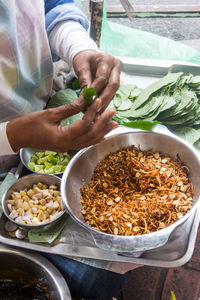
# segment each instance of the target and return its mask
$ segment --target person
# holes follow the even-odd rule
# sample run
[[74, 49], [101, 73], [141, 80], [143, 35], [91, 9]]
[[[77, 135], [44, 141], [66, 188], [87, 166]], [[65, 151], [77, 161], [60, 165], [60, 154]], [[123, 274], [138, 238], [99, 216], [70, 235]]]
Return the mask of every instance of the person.
[[[119, 125], [111, 120], [116, 111], [106, 109], [119, 86], [120, 78], [120, 62], [111, 55], [100, 52], [96, 45], [87, 33], [88, 25], [87, 19], [72, 0], [39, 0], [35, 1], [19, 0], [0, 0], [0, 142], [0, 162], [1, 172], [13, 165], [13, 159], [21, 148], [26, 147], [63, 152], [70, 150], [78, 150], [102, 141], [107, 133]], [[90, 266], [71, 259], [55, 255], [45, 254], [61, 271], [68, 283], [72, 296], [78, 298], [106, 300], [118, 295], [122, 288], [128, 275], [123, 275]], [[83, 118], [71, 125], [63, 127], [59, 124], [62, 120], [84, 110], [84, 100], [82, 95], [72, 103], [52, 109], [44, 109], [51, 95], [53, 78], [53, 62], [60, 58], [66, 62], [79, 79], [81, 88], [85, 86], [94, 87], [97, 93], [98, 97], [86, 111]]]

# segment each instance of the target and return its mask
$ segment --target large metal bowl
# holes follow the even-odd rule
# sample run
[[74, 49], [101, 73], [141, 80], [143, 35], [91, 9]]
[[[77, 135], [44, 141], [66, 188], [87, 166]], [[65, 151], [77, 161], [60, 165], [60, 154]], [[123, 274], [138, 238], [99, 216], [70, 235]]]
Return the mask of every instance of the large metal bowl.
[[59, 177], [53, 175], [47, 174], [31, 174], [22, 177], [17, 180], [10, 186], [4, 194], [2, 200], [2, 208], [4, 213], [9, 220], [14, 223], [18, 226], [26, 230], [41, 228], [46, 229], [55, 225], [59, 222], [61, 221], [61, 219], [66, 212], [65, 210], [54, 219], [48, 222], [41, 223], [34, 225], [30, 225], [22, 224], [16, 221], [9, 216], [10, 213], [7, 206], [8, 202], [8, 201], [11, 197], [12, 192], [19, 192], [20, 190], [24, 190], [25, 188], [29, 188], [33, 186], [33, 184], [38, 184], [36, 183], [41, 182], [48, 185], [57, 185], [59, 189], [60, 188], [61, 180]]
[[[159, 247], [166, 243], [170, 235], [176, 227], [180, 226], [186, 221], [188, 217], [194, 214], [199, 204], [200, 188], [199, 179], [200, 181], [200, 160], [198, 152], [190, 145], [178, 137], [154, 132], [140, 131], [132, 131], [130, 132], [122, 133], [111, 136], [101, 143], [82, 150], [76, 154], [67, 167], [62, 178], [61, 187], [61, 193], [64, 205], [71, 216], [75, 221], [90, 232], [93, 237], [95, 242], [98, 247], [115, 251], [124, 252], [132, 252], [143, 251]], [[153, 233], [137, 236], [118, 236], [101, 232], [92, 228], [85, 223], [83, 216], [81, 213], [80, 192], [80, 188], [84, 182], [88, 184], [93, 173], [95, 166], [107, 155], [112, 152], [115, 152], [122, 147], [132, 146], [130, 145], [140, 146], [141, 150], [151, 150], [166, 153], [175, 158], [178, 154], [180, 158], [190, 169], [189, 180], [193, 183], [194, 189], [193, 205], [191, 210], [183, 217], [172, 225]]]
[[46, 287], [49, 293], [53, 300], [70, 300], [71, 298], [69, 289], [65, 280], [62, 275], [54, 265], [44, 257], [37, 253], [32, 251], [22, 250], [17, 248], [0, 245], [0, 272], [5, 271], [12, 275], [16, 279], [17, 274], [21, 274], [22, 271], [26, 276], [30, 276], [33, 280], [37, 280], [42, 286]]

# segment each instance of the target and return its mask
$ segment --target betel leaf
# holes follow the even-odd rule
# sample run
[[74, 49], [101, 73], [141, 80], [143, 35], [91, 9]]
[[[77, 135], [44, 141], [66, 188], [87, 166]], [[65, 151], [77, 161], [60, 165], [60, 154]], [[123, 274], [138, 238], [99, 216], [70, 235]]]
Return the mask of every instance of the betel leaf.
[[127, 98], [128, 99], [126, 99], [123, 101], [122, 102], [118, 108], [119, 111], [124, 111], [130, 109], [132, 105], [132, 101], [131, 100]]
[[80, 89], [80, 83], [78, 78], [74, 77], [71, 82], [71, 87], [73, 90], [77, 90]]
[[178, 73], [169, 73], [161, 79], [148, 86], [148, 87], [141, 91], [141, 92], [134, 103], [131, 110], [133, 110], [133, 111], [141, 106], [148, 100], [151, 95], [160, 90], [160, 89], [176, 82], [179, 77], [184, 73], [180, 72]]
[[144, 130], [152, 131], [153, 127], [154, 127], [159, 124], [163, 124], [161, 122], [155, 121], [138, 120], [135, 121], [124, 123], [121, 125], [131, 128], [136, 128]]
[[113, 100], [114, 105], [116, 109], [121, 105], [124, 100], [119, 96], [115, 96]]
[[188, 142], [188, 143], [193, 144], [198, 141], [200, 137], [200, 133], [199, 130], [197, 130], [193, 128], [185, 126], [183, 127], [176, 128], [172, 130], [174, 134], [175, 134], [181, 138], [182, 138]]
[[116, 97], [119, 97], [124, 99], [125, 98], [129, 98], [131, 94], [132, 91], [138, 87], [134, 84], [134, 85], [129, 84], [125, 84], [121, 83], [119, 88], [117, 92], [116, 93]]
[[86, 85], [83, 89], [82, 94], [83, 97], [85, 102], [86, 107], [90, 106], [90, 105], [92, 102], [94, 98], [95, 95], [96, 97], [96, 90], [93, 88], [88, 88]]
[[55, 94], [49, 101], [46, 108], [53, 108], [58, 107], [62, 105], [70, 103], [76, 99], [77, 97], [77, 93], [73, 90], [69, 88], [65, 89], [64, 89], [57, 92]]
[[[77, 93], [73, 90], [69, 88], [58, 91], [53, 97], [52, 97], [48, 103], [46, 108], [55, 108], [60, 106], [66, 104], [73, 102], [77, 97]], [[82, 119], [83, 115], [83, 113], [79, 113], [77, 114], [72, 116], [61, 121], [61, 125], [64, 126], [69, 125], [77, 121]]]
[[60, 234], [64, 227], [66, 223], [68, 216], [67, 214], [64, 214], [61, 219], [60, 222], [52, 227], [43, 228], [39, 229], [40, 228], [34, 229], [32, 229], [28, 231], [28, 236], [29, 242], [40, 243], [46, 243], [50, 244], [56, 240]]

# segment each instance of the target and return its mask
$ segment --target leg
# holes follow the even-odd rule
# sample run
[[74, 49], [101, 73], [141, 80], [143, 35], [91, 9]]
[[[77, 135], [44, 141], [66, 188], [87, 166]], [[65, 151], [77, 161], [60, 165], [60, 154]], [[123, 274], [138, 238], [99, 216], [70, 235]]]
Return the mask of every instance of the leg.
[[72, 297], [79, 298], [102, 300], [109, 300], [113, 297], [117, 297], [124, 286], [125, 282], [129, 275], [129, 272], [125, 274], [120, 274], [93, 267], [58, 255], [54, 255], [43, 253], [42, 255], [46, 256], [60, 271], [63, 275], [66, 280], [70, 290]]

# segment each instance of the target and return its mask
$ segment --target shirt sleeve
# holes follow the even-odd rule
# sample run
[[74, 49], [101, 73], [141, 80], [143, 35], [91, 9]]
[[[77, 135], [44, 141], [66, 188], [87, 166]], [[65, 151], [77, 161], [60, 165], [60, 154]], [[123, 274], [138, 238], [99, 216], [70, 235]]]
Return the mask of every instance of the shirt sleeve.
[[79, 23], [87, 30], [89, 26], [89, 23], [85, 14], [78, 8], [73, 0], [45, 0], [45, 17], [46, 27], [47, 33], [49, 33], [55, 25], [61, 22], [68, 20], [74, 21]]
[[6, 127], [8, 122], [2, 122], [4, 123], [0, 123], [0, 146], [1, 144], [0, 149], [0, 156], [5, 155], [16, 154], [12, 149], [8, 140], [7, 134], [6, 131]]
[[[89, 23], [85, 14], [78, 8], [73, 0], [44, 0], [45, 8], [45, 22], [47, 34], [51, 33], [50, 32], [58, 23], [66, 21], [74, 21], [78, 23], [86, 30], [88, 30], [89, 24]], [[53, 61], [57, 61], [60, 57], [53, 52], [52, 53], [52, 57]]]
[[88, 33], [79, 23], [72, 21], [66, 21], [56, 25], [52, 30], [49, 35], [49, 40], [52, 53], [58, 56], [67, 63], [70, 68], [73, 68], [73, 64], [72, 64], [74, 56], [78, 53], [85, 50], [92, 50], [99, 51], [97, 44], [91, 39]]

